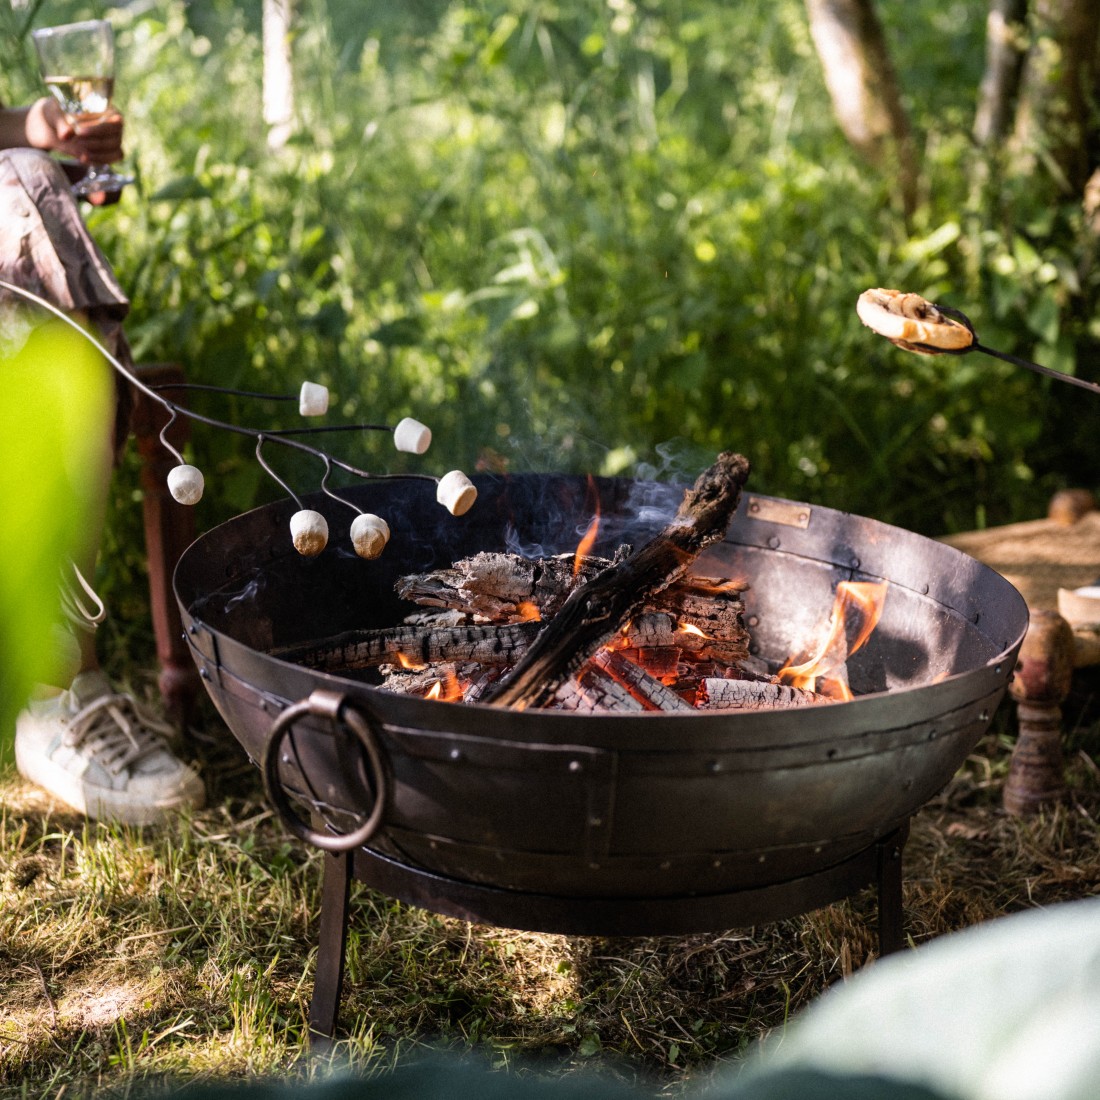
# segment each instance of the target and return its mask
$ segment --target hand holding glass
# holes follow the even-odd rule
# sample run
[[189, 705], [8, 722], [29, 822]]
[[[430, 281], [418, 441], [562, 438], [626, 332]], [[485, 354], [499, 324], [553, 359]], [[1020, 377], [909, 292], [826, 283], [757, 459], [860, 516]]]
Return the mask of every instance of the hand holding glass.
[[[114, 42], [111, 24], [105, 20], [91, 20], [36, 30], [32, 34], [44, 82], [73, 126], [101, 119], [111, 108], [114, 82]], [[133, 177], [117, 175], [106, 165], [89, 166], [87, 175], [73, 186], [74, 195], [85, 196], [101, 192], [110, 194], [120, 191], [124, 185], [133, 181]]]

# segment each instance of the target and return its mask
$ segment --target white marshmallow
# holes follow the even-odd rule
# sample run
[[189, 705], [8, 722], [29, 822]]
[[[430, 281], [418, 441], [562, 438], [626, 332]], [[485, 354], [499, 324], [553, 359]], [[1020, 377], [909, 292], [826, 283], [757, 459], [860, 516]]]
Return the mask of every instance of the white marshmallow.
[[350, 529], [350, 536], [356, 554], [362, 558], [370, 560], [380, 556], [390, 538], [390, 529], [385, 520], [375, 514], [360, 514], [353, 522]]
[[432, 436], [431, 429], [409, 416], [400, 421], [394, 430], [394, 444], [397, 451], [418, 454], [424, 454], [431, 444]]
[[329, 405], [329, 390], [323, 385], [307, 381], [302, 383], [299, 400], [299, 414], [305, 417], [312, 416], [321, 416], [327, 413]]
[[329, 531], [327, 521], [321, 513], [308, 509], [304, 509], [295, 513], [290, 519], [290, 529], [294, 546], [301, 555], [308, 557], [317, 556], [327, 545]]
[[172, 497], [178, 502], [185, 505], [194, 505], [201, 499], [204, 489], [204, 479], [200, 470], [192, 465], [183, 464], [172, 467], [167, 476], [167, 484]]
[[454, 470], [441, 477], [437, 487], [437, 501], [445, 507], [452, 515], [461, 516], [471, 508], [477, 497], [477, 489], [470, 480], [462, 471]]

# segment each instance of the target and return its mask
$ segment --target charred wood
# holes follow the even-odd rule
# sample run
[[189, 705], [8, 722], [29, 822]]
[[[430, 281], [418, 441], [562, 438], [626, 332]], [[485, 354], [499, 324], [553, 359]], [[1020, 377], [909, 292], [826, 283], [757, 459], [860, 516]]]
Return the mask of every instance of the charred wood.
[[517, 554], [502, 552], [482, 552], [456, 562], [448, 568], [401, 577], [394, 586], [399, 596], [421, 605], [459, 610], [470, 614], [476, 622], [514, 622], [553, 617], [573, 590], [629, 554], [629, 547], [622, 547], [613, 560], [591, 556], [578, 559], [573, 553], [539, 558], [525, 558]]
[[477, 663], [487, 665], [513, 665], [527, 650], [542, 624], [534, 622], [497, 625], [473, 624], [427, 630], [405, 624], [394, 627], [367, 631], [355, 631], [295, 647], [273, 650], [271, 655], [280, 659], [327, 671], [365, 668], [385, 662], [395, 663], [402, 657], [413, 665], [429, 665], [445, 661]]
[[580, 713], [643, 713], [649, 708], [639, 699], [607, 673], [596, 667], [588, 666], [577, 676], [560, 685], [556, 690], [550, 704], [553, 708]]
[[591, 658], [591, 664], [608, 674], [634, 697], [641, 700], [646, 710], [671, 712], [690, 711], [695, 709], [671, 689], [619, 653], [602, 649]]
[[829, 697], [807, 690], [788, 685], [749, 680], [706, 678], [701, 683], [696, 702], [696, 708], [704, 710], [756, 710], [788, 708], [834, 702]]

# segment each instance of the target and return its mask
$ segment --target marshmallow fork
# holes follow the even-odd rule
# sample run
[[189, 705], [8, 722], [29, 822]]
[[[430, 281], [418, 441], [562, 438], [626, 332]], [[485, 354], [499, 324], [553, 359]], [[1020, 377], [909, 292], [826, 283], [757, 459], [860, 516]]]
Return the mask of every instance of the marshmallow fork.
[[437, 501], [445, 507], [452, 515], [461, 516], [471, 508], [477, 497], [477, 489], [470, 480], [462, 471], [454, 470], [443, 476], [437, 485]]
[[350, 536], [356, 554], [362, 558], [369, 560], [379, 557], [390, 539], [390, 529], [386, 521], [377, 515], [366, 513], [356, 517], [350, 528]]
[[182, 464], [171, 469], [167, 476], [167, 484], [172, 497], [178, 502], [185, 505], [194, 505], [201, 499], [204, 489], [204, 479], [200, 470], [192, 465]]
[[321, 513], [308, 509], [304, 509], [295, 513], [290, 519], [290, 529], [294, 547], [302, 556], [313, 557], [320, 553], [327, 545], [329, 531], [327, 521]]

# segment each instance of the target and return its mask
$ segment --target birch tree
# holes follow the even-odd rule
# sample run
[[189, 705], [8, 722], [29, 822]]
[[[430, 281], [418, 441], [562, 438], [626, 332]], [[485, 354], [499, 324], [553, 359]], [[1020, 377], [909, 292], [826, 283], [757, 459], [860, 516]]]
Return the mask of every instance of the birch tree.
[[901, 99], [899, 84], [882, 27], [871, 0], [806, 0], [810, 28], [838, 125], [854, 148], [870, 163], [880, 168], [896, 167], [904, 208], [910, 214], [916, 206], [919, 166], [909, 121]]
[[282, 149], [293, 132], [295, 110], [295, 99], [292, 60], [292, 42], [294, 15], [293, 0], [263, 0], [262, 18], [263, 68], [263, 117], [268, 129], [268, 147], [274, 150]]

